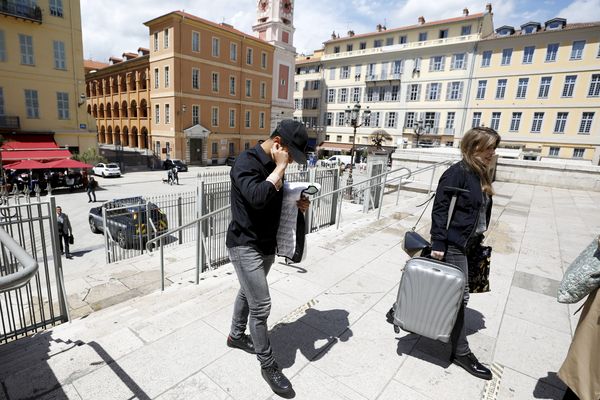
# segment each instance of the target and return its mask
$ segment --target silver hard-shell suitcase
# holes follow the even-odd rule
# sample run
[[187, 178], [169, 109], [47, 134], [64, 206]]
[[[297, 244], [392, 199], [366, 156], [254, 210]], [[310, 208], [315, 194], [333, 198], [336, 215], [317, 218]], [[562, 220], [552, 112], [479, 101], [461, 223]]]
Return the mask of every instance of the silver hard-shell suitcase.
[[444, 342], [448, 342], [463, 298], [465, 279], [463, 272], [453, 265], [428, 258], [416, 257], [408, 260], [405, 265], [399, 287], [394, 314], [394, 324], [406, 331]]

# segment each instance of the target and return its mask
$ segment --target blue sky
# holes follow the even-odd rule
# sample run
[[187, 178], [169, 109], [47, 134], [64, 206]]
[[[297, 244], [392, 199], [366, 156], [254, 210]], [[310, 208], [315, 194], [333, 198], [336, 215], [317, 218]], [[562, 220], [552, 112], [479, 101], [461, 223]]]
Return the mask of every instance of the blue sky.
[[[528, 21], [543, 22], [554, 17], [567, 18], [568, 22], [600, 21], [600, 0], [504, 0], [500, 1], [446, 0], [431, 1], [415, 0], [345, 0], [294, 0], [294, 25], [296, 29], [294, 41], [298, 53], [310, 54], [313, 50], [321, 47], [323, 42], [329, 39], [333, 30], [343, 36], [351, 29], [357, 34], [374, 31], [377, 24], [385, 24], [388, 29], [417, 23], [417, 18], [422, 15], [428, 21], [461, 16], [463, 8], [468, 8], [471, 13], [485, 12], [485, 3], [492, 2], [495, 27], [510, 25], [517, 27]], [[106, 62], [111, 55], [119, 56], [126, 51], [136, 51], [138, 47], [149, 47], [148, 31], [143, 22], [174, 10], [181, 10], [215, 22], [226, 22], [245, 32], [251, 33], [256, 17], [256, 0], [81, 0], [84, 57]]]

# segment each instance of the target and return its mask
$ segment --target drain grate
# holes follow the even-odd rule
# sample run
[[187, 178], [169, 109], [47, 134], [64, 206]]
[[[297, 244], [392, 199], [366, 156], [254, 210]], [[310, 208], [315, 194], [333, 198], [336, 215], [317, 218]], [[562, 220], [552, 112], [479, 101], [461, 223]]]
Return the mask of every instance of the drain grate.
[[487, 382], [483, 393], [482, 400], [496, 400], [497, 398], [503, 373], [504, 367], [497, 363], [493, 363], [490, 368], [492, 372], [493, 376], [492, 380]]

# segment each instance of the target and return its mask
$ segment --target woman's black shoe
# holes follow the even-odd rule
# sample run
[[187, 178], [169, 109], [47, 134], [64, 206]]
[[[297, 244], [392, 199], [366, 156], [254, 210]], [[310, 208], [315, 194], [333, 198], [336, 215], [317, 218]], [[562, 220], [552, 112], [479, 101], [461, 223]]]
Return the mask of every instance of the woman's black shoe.
[[473, 353], [469, 353], [469, 354], [461, 356], [453, 356], [451, 360], [453, 363], [463, 368], [472, 375], [481, 379], [488, 380], [492, 380], [492, 375], [491, 371], [477, 360]]
[[227, 346], [233, 348], [237, 348], [245, 351], [251, 354], [255, 354], [255, 349], [251, 337], [247, 335], [243, 334], [239, 339], [234, 339], [229, 336], [227, 338]]

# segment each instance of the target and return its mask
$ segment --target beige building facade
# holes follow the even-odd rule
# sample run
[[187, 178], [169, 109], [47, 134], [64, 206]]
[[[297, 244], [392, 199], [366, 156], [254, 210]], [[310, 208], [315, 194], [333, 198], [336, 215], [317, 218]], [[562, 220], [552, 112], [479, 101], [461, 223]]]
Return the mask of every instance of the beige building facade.
[[224, 163], [228, 156], [234, 156], [269, 136], [270, 130], [273, 63], [274, 47], [262, 40], [239, 31], [226, 23], [218, 24], [177, 10], [144, 23], [149, 28], [150, 40], [149, 64], [152, 149], [162, 158], [178, 158], [192, 164], [211, 165]]
[[[344, 37], [335, 34], [326, 42], [318, 59], [307, 60], [307, 56], [297, 57], [294, 117], [314, 124], [316, 93], [304, 89], [310, 76], [321, 80], [318, 114], [316, 125], [325, 131], [326, 137], [320, 148], [325, 150], [349, 152], [353, 142], [353, 129], [345, 122], [343, 110], [358, 102], [371, 111], [371, 118], [357, 129], [356, 144], [369, 144], [369, 134], [382, 129], [393, 137], [393, 142], [383, 144], [404, 147], [427, 146], [458, 146], [463, 133], [475, 125], [493, 126], [504, 137], [501, 146], [520, 149], [521, 158], [531, 159], [552, 158], [578, 160], [598, 165], [600, 156], [600, 101], [600, 23], [572, 23], [558, 18], [542, 23], [526, 23], [517, 30], [511, 27], [494, 28], [492, 6], [488, 4], [484, 13], [470, 14], [466, 8], [459, 17], [438, 21], [427, 22], [424, 17], [419, 17], [415, 25], [392, 29], [379, 25], [375, 32], [358, 35], [351, 31]], [[310, 72], [318, 61], [321, 71], [321, 75]]]
[[81, 152], [96, 145], [96, 130], [93, 119], [86, 113], [86, 100], [81, 25], [80, 0], [39, 0], [28, 1], [0, 2], [0, 129], [4, 135], [51, 133], [59, 146], [68, 148], [73, 152]]

